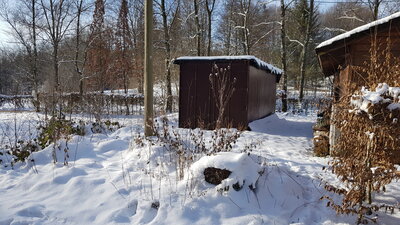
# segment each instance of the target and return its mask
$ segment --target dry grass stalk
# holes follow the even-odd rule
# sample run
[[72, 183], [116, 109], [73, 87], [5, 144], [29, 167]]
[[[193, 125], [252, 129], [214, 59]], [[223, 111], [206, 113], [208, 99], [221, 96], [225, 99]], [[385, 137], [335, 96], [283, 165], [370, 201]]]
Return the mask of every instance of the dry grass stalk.
[[235, 90], [236, 77], [232, 77], [231, 72], [230, 66], [223, 68], [219, 68], [217, 64], [213, 64], [212, 71], [209, 77], [211, 88], [218, 113], [218, 117], [216, 123], [216, 130], [223, 127], [227, 127], [229, 121], [226, 121], [225, 116], [225, 112], [228, 106], [228, 104]]

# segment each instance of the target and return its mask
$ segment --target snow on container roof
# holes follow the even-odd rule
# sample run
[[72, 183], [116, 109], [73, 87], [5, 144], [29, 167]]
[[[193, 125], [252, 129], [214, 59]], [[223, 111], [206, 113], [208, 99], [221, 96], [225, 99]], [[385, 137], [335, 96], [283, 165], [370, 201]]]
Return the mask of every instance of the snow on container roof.
[[369, 29], [374, 27], [388, 22], [394, 19], [399, 18], [400, 18], [400, 11], [389, 16], [372, 22], [356, 28], [352, 30], [334, 37], [323, 42], [316, 47], [316, 50], [330, 45], [341, 40], [348, 38], [356, 34], [369, 30]]
[[241, 55], [239, 56], [210, 56], [212, 57], [204, 56], [186, 56], [180, 57], [174, 60], [174, 64], [180, 64], [180, 62], [189, 61], [215, 61], [220, 62], [224, 61], [245, 60], [249, 60], [251, 65], [257, 68], [265, 71], [279, 76], [282, 75], [282, 70], [257, 58], [257, 57], [249, 55]]

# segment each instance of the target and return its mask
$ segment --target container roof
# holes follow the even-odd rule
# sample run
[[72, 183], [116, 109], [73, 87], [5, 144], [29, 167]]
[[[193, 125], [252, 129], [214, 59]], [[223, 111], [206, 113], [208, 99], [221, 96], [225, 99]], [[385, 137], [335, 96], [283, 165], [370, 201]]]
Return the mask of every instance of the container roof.
[[248, 55], [242, 55], [238, 56], [210, 56], [212, 57], [204, 56], [186, 56], [180, 57], [174, 60], [174, 64], [179, 64], [183, 62], [190, 61], [207, 61], [224, 62], [233, 61], [248, 60], [252, 66], [256, 67], [257, 68], [276, 75], [279, 77], [282, 75], [282, 70], [272, 65], [261, 60], [254, 56]]

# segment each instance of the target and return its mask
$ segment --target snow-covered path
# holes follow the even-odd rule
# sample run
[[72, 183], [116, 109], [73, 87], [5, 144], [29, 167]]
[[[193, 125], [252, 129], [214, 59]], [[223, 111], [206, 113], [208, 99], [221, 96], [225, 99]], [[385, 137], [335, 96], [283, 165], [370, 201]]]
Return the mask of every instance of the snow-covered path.
[[[52, 163], [51, 148], [33, 154], [36, 166], [28, 165], [20, 165], [13, 169], [0, 167], [0, 225], [17, 224], [239, 224], [352, 224], [355, 220], [354, 216], [338, 216], [319, 199], [322, 195], [327, 194], [321, 185], [321, 180], [335, 180], [332, 176], [321, 168], [327, 165], [328, 159], [313, 157], [311, 144], [313, 117], [274, 115], [267, 118], [251, 123], [252, 132], [244, 132], [234, 148], [234, 152], [240, 152], [252, 145], [251, 157], [266, 169], [258, 180], [256, 191], [246, 187], [239, 191], [218, 192], [212, 184], [190, 188], [188, 180], [178, 180], [174, 166], [169, 163], [169, 156], [160, 148], [138, 147], [132, 143], [132, 137], [141, 131], [142, 120], [138, 118], [128, 119], [124, 122], [126, 126], [109, 135], [101, 134], [91, 134], [83, 137], [75, 136], [69, 141], [70, 157], [68, 166]], [[399, 219], [399, 214], [384, 217], [380, 224], [391, 224]], [[59, 162], [63, 162], [64, 153], [58, 152]], [[177, 115], [170, 115], [172, 123], [176, 123]]]

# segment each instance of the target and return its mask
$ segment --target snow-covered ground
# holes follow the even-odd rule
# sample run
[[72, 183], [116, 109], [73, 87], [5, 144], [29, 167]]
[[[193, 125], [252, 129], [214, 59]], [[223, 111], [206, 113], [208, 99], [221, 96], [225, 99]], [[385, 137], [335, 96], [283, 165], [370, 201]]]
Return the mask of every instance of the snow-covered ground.
[[[327, 167], [329, 159], [314, 157], [312, 153], [312, 126], [316, 118], [312, 116], [305, 117], [288, 114], [278, 114], [253, 122], [250, 126], [252, 131], [243, 132], [231, 153], [221, 153], [214, 156], [205, 156], [184, 170], [184, 178], [180, 181], [172, 153], [161, 146], [141, 144], [137, 135], [143, 131], [141, 117], [123, 117], [117, 118], [125, 127], [108, 134], [96, 134], [88, 132], [87, 136], [74, 136], [68, 141], [70, 159], [67, 166], [63, 165], [64, 152], [57, 152], [59, 163], [52, 163], [52, 146], [31, 155], [35, 163], [17, 164], [13, 169], [0, 165], [0, 225], [17, 224], [218, 224], [354, 224], [357, 216], [339, 216], [331, 209], [326, 207], [326, 202], [319, 199], [325, 194], [337, 199], [335, 195], [326, 191], [323, 187], [325, 181], [336, 182], [335, 177], [322, 167]], [[12, 127], [27, 131], [40, 120], [40, 115], [26, 113], [0, 113], [0, 123], [12, 133]], [[218, 186], [205, 183], [201, 170], [210, 165], [219, 165], [234, 170], [229, 180]], [[400, 191], [400, 186], [396, 183], [387, 187], [387, 191], [379, 198], [389, 202], [397, 201]], [[400, 213], [396, 210], [394, 215], [379, 215], [378, 224], [399, 224]], [[232, 188], [224, 192], [223, 187], [238, 182], [245, 185], [238, 192]], [[177, 113], [168, 116], [171, 127], [177, 125]], [[12, 135], [5, 130], [1, 137], [11, 139]], [[25, 132], [22, 136], [29, 137], [34, 132]], [[208, 141], [211, 137], [210, 131], [205, 133]], [[188, 130], [179, 129], [183, 136]], [[21, 121], [16, 125], [17, 118]]]

